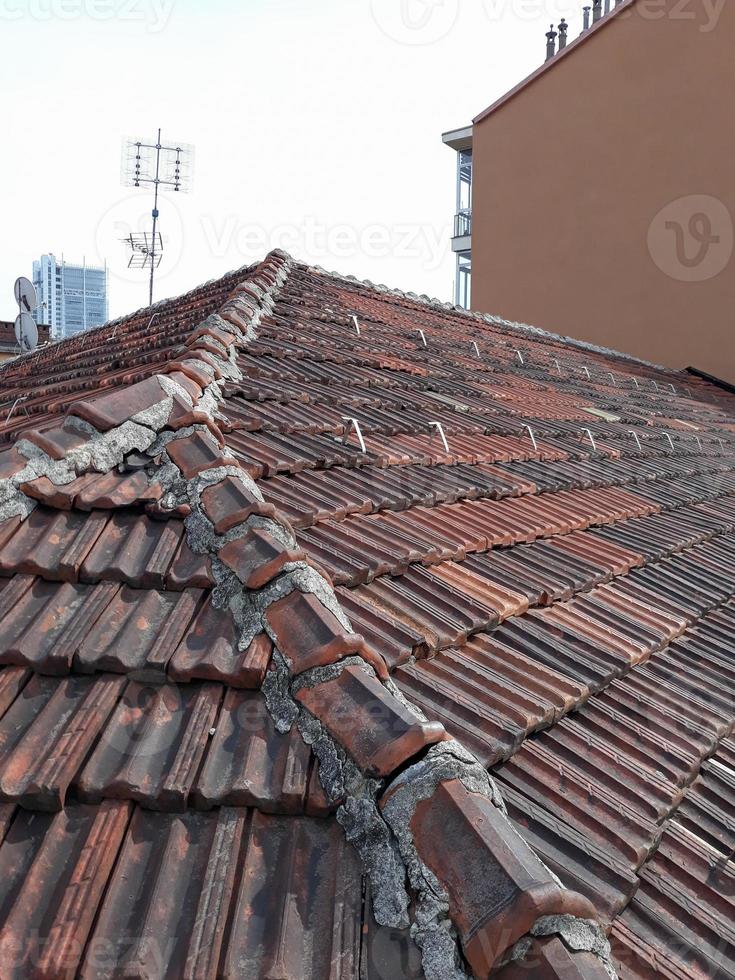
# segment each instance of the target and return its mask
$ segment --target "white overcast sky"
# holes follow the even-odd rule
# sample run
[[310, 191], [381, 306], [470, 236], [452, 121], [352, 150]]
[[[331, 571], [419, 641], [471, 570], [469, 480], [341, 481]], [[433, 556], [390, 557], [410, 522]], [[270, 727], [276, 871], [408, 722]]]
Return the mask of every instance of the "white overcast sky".
[[110, 314], [114, 317], [148, 304], [145, 273], [127, 271], [127, 254], [119, 239], [130, 231], [149, 228], [149, 192], [120, 186], [121, 142], [124, 136], [149, 137], [160, 124], [164, 137], [196, 146], [193, 193], [162, 198], [160, 219], [166, 250], [157, 283], [156, 298], [177, 294], [254, 260], [276, 245], [324, 267], [449, 300], [455, 270], [449, 244], [454, 203], [454, 154], [440, 142], [442, 131], [461, 126], [542, 63], [548, 22], [567, 16], [574, 37], [580, 26], [582, 0], [157, 0], [0, 0], [0, 133], [0, 320], [15, 316], [11, 285], [18, 274], [30, 275], [32, 259], [50, 250], [70, 261], [107, 262], [110, 272]]

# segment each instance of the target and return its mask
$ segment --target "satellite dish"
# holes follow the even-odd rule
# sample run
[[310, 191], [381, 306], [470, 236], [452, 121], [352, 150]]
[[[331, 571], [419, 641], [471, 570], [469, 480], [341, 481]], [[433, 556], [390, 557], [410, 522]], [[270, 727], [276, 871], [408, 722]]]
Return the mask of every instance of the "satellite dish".
[[31, 281], [25, 277], [20, 277], [15, 281], [14, 291], [15, 299], [19, 306], [22, 313], [30, 313], [38, 307], [38, 302], [36, 290]]
[[24, 312], [17, 317], [14, 325], [15, 337], [23, 353], [29, 352], [35, 349], [38, 343], [38, 331], [37, 326], [30, 314]]

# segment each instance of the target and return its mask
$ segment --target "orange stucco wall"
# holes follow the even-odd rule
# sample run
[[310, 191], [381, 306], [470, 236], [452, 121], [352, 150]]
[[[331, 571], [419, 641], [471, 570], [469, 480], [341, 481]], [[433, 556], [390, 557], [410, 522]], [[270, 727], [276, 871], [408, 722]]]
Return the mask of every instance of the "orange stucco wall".
[[[475, 126], [473, 206], [473, 307], [616, 348], [675, 368], [694, 366], [735, 383], [735, 43], [735, 0], [638, 0]], [[720, 15], [713, 30], [709, 12], [716, 8]]]

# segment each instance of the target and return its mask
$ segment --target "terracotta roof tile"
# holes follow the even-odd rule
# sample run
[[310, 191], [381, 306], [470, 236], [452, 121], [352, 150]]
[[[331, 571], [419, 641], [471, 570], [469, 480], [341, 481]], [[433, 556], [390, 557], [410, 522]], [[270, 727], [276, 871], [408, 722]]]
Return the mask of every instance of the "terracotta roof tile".
[[178, 552], [184, 529], [180, 521], [156, 521], [144, 516], [122, 512], [113, 515], [82, 562], [79, 575], [82, 582], [92, 582], [100, 580], [125, 582], [137, 588], [164, 588], [167, 572]]
[[[4, 404], [23, 408], [0, 417], [0, 614], [0, 974], [4, 977], [229, 976], [332, 980], [422, 979], [421, 945], [432, 930], [479, 975], [600, 978], [605, 954], [602, 931], [594, 953], [539, 932], [542, 911], [592, 916], [610, 934], [621, 977], [729, 974], [734, 961], [730, 859], [735, 845], [735, 673], [731, 655], [735, 605], [735, 397], [709, 383], [502, 321], [323, 273], [275, 253], [257, 266], [0, 368]], [[430, 907], [422, 875], [434, 872], [447, 894], [459, 947]], [[512, 911], [508, 933], [494, 900], [505, 895]], [[501, 958], [517, 937], [522, 960], [507, 966]], [[140, 411], [144, 422], [130, 441], [121, 432]], [[359, 818], [382, 803], [368, 834]], [[407, 809], [390, 809], [399, 792], [408, 792]], [[39, 951], [14, 955], [29, 935]]]
[[265, 634], [258, 635], [244, 650], [240, 650], [235, 625], [231, 617], [215, 606], [209, 597], [202, 607], [196, 619], [181, 641], [170, 663], [169, 674], [173, 680], [188, 681], [196, 679], [221, 681], [236, 688], [259, 688], [262, 684], [271, 654], [272, 644]]

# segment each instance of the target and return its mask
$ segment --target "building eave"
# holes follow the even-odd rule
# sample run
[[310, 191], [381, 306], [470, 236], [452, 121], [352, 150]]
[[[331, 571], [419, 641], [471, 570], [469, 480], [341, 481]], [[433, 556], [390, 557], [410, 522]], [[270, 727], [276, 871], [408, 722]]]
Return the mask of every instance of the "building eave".
[[473, 134], [473, 128], [472, 125], [464, 127], [446, 132], [442, 135], [443, 143], [458, 152], [467, 150], [472, 148]]

